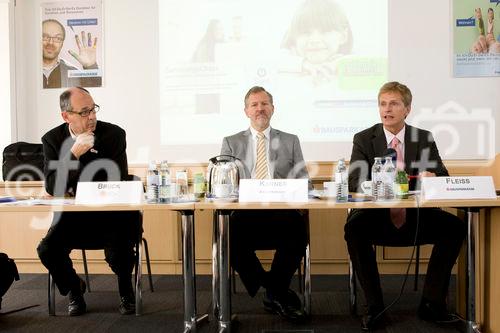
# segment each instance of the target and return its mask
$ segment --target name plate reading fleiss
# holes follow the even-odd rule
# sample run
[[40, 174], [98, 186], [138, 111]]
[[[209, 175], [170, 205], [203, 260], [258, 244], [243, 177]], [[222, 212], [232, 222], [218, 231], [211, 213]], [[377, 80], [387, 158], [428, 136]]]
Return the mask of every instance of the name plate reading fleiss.
[[142, 181], [118, 181], [116, 182], [78, 182], [75, 200], [75, 204], [92, 205], [117, 204], [141, 204], [144, 198]]
[[303, 179], [241, 179], [239, 186], [239, 202], [308, 202], [308, 179]]
[[421, 180], [422, 193], [424, 200], [441, 199], [497, 199], [492, 177], [490, 176], [469, 176], [467, 177], [423, 177]]

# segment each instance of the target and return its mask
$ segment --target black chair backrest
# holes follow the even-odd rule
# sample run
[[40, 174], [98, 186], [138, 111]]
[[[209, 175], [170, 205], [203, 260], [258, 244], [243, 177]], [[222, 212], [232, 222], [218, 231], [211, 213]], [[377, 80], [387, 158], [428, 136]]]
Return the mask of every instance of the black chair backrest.
[[43, 172], [44, 166], [43, 144], [38, 144], [23, 142], [17, 142], [9, 145], [4, 149], [3, 154], [2, 175], [4, 180], [9, 180], [13, 181], [22, 180], [26, 181], [29, 180], [44, 180], [44, 174]]

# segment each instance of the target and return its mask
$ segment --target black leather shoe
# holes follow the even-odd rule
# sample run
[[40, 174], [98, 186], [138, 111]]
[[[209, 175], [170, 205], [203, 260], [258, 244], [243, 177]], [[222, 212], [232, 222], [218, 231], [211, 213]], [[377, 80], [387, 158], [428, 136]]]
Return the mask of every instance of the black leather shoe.
[[125, 296], [121, 297], [121, 301], [119, 306], [119, 310], [120, 314], [125, 315], [127, 315], [134, 314], [136, 310], [135, 301], [135, 297], [132, 295], [128, 296]]
[[70, 291], [68, 295], [69, 295], [69, 299], [68, 312], [69, 316], [78, 316], [83, 314], [86, 313], [86, 304], [83, 295], [85, 293], [86, 289], [86, 285], [84, 281], [80, 279], [79, 286], [79, 290], [77, 291]]
[[293, 291], [289, 290], [284, 296], [278, 297], [274, 295], [268, 291], [266, 291], [263, 301], [264, 307], [266, 311], [279, 315], [283, 318], [291, 322], [296, 323], [301, 323], [305, 322], [306, 318], [305, 313], [302, 311], [300, 299], [298, 297]]
[[286, 296], [285, 296], [287, 301], [290, 305], [296, 307], [294, 308], [300, 309], [302, 308], [302, 304], [300, 299], [299, 297], [293, 290], [289, 289], [288, 290]]
[[458, 317], [451, 314], [447, 311], [445, 304], [441, 304], [433, 302], [426, 300], [422, 300], [418, 309], [417, 314], [419, 318], [423, 320], [440, 324], [453, 323], [459, 321]]
[[372, 311], [367, 311], [367, 313], [362, 317], [361, 322], [361, 329], [364, 331], [370, 331], [383, 328], [387, 325], [388, 321], [387, 317], [384, 313], [380, 315], [379, 315], [382, 310], [378, 311], [379, 310], [376, 310]]

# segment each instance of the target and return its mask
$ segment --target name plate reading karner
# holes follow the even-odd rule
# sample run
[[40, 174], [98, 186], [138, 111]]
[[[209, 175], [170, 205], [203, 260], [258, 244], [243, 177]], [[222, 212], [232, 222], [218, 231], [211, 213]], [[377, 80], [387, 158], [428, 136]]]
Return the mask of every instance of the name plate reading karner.
[[115, 182], [78, 182], [75, 200], [75, 204], [93, 205], [116, 204], [141, 204], [144, 198], [142, 181], [117, 181]]
[[303, 179], [240, 179], [239, 190], [239, 202], [308, 202], [308, 179]]
[[441, 199], [497, 199], [492, 177], [490, 176], [468, 176], [466, 177], [423, 177], [421, 180], [422, 184], [421, 185], [423, 197], [424, 200]]

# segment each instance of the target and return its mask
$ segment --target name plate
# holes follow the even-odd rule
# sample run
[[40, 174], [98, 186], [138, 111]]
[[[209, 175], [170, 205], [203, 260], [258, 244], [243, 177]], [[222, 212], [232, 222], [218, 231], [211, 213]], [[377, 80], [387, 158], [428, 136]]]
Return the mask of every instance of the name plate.
[[466, 177], [425, 177], [421, 178], [421, 187], [424, 200], [441, 199], [496, 199], [496, 194], [492, 176], [468, 176]]
[[75, 200], [75, 204], [93, 205], [116, 204], [142, 204], [144, 196], [143, 191], [143, 186], [141, 181], [117, 181], [115, 182], [80, 182], [77, 184], [77, 188]]
[[239, 202], [308, 202], [308, 179], [303, 179], [241, 179], [239, 186]]

